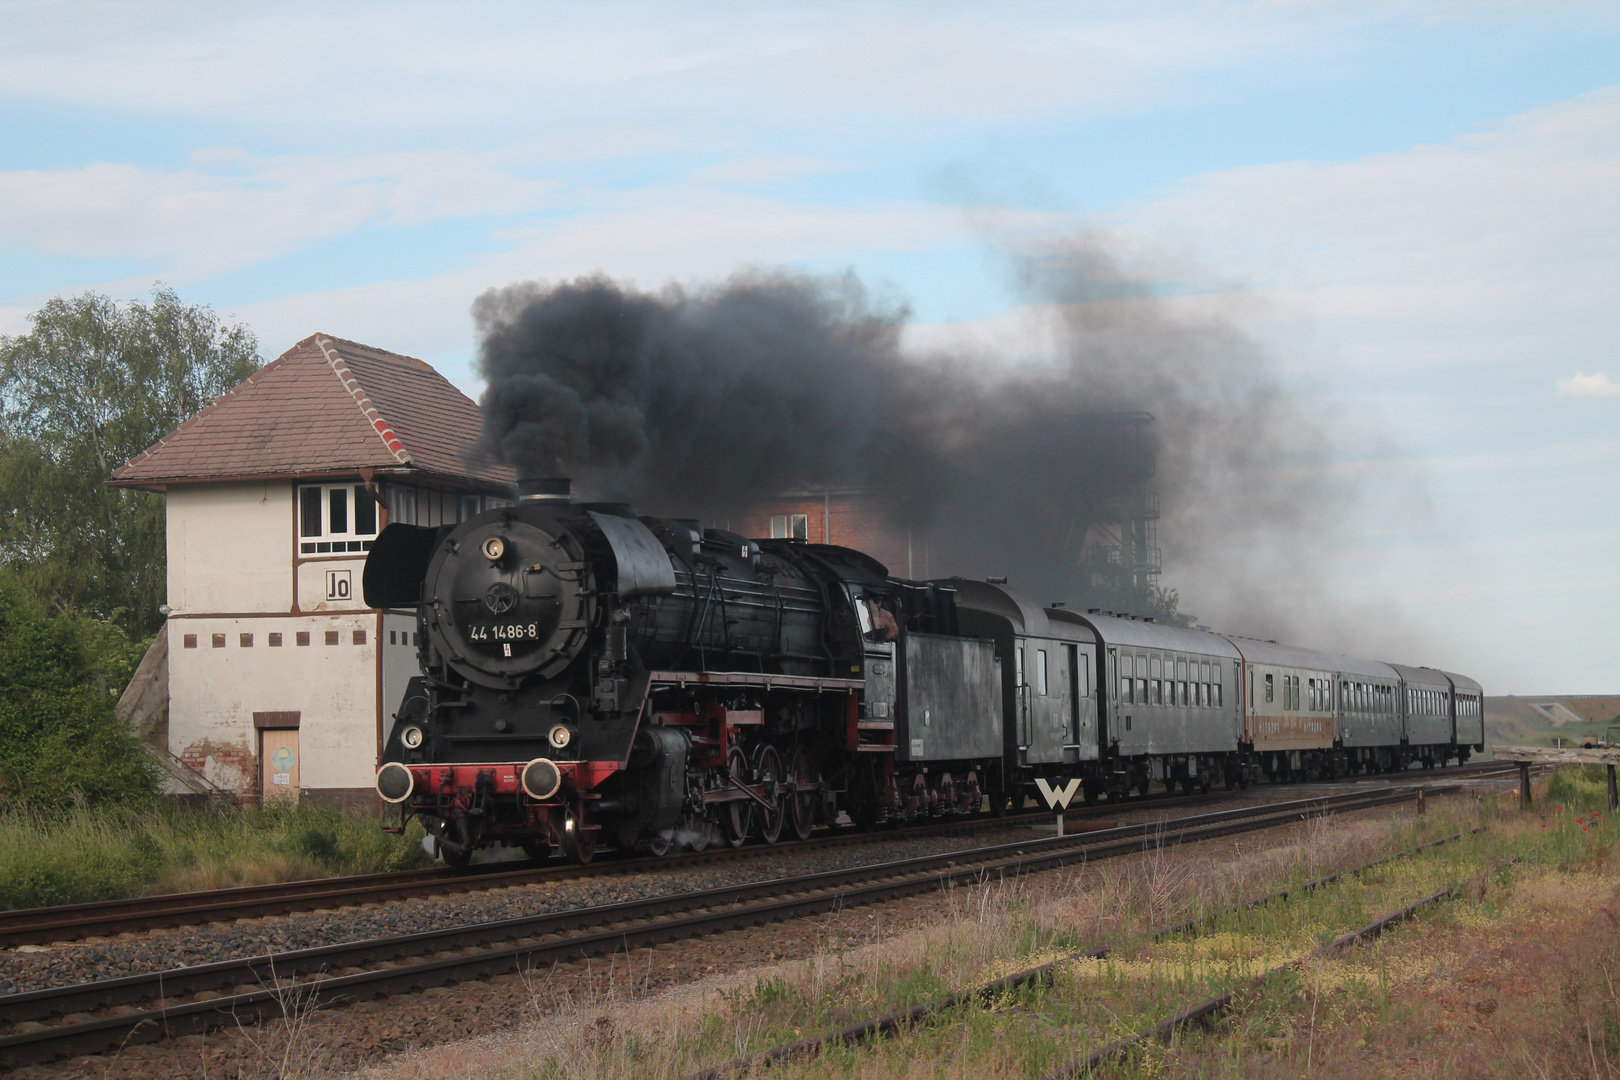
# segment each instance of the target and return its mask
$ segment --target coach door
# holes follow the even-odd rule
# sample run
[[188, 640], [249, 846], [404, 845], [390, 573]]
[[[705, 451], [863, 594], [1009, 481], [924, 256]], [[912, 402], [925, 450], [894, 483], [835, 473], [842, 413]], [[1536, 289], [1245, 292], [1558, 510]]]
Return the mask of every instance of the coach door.
[[1069, 673], [1068, 682], [1070, 699], [1068, 717], [1068, 735], [1065, 748], [1065, 761], [1095, 760], [1099, 755], [1098, 707], [1092, 679], [1093, 659], [1091, 652], [1069, 642], [1063, 646]]
[[1024, 664], [1021, 710], [1022, 715], [1021, 742], [1026, 748], [1025, 761], [1029, 763], [1059, 762], [1066, 759], [1065, 746], [1073, 742], [1071, 735], [1075, 726], [1073, 688], [1071, 684], [1072, 665], [1070, 655], [1073, 647], [1064, 642], [1032, 638], [1021, 641]]

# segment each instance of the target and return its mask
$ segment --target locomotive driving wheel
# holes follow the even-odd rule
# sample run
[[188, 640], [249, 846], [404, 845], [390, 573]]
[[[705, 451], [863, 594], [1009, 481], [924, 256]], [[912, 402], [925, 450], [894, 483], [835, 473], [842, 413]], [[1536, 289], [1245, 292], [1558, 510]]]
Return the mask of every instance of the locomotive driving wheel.
[[788, 775], [790, 781], [799, 788], [796, 793], [785, 796], [788, 823], [794, 836], [800, 840], [808, 839], [813, 829], [818, 792], [802, 789], [817, 782], [818, 775], [808, 750], [802, 744], [795, 748], [790, 756]]
[[784, 816], [780, 786], [785, 774], [780, 754], [773, 745], [765, 744], [757, 749], [754, 756], [754, 770], [755, 782], [765, 787], [767, 796], [773, 803], [772, 809], [756, 808], [756, 817], [762, 839], [768, 844], [775, 844], [781, 835]]
[[[753, 830], [757, 807], [751, 798], [744, 797], [723, 804], [718, 816], [723, 836], [732, 848], [741, 846]], [[748, 777], [748, 765], [746, 756], [740, 746], [734, 745], [727, 752], [726, 765], [730, 777], [739, 784], [746, 784]]]

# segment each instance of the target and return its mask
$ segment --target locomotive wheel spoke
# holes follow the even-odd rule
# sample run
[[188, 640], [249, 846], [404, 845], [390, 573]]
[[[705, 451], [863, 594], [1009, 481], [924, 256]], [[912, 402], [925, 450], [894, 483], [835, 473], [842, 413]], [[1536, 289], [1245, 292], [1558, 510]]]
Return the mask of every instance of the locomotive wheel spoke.
[[[787, 799], [788, 818], [794, 836], [800, 840], [808, 839], [813, 829], [816, 805], [816, 792], [802, 791]], [[790, 758], [791, 764], [790, 772], [792, 780], [799, 785], [815, 784], [817, 774], [807, 748], [802, 745], [795, 748]]]
[[[754, 764], [756, 783], [768, 785], [774, 783], [779, 784], [785, 776], [780, 755], [775, 747], [767, 744], [762, 746], [756, 751]], [[761, 837], [767, 844], [775, 844], [780, 837], [783, 821], [782, 797], [780, 793], [775, 798], [774, 809], [768, 811], [761, 809], [755, 811]]]
[[[752, 800], [738, 800], [725, 803], [719, 815], [721, 830], [727, 842], [733, 847], [740, 847], [753, 830], [756, 805]], [[745, 783], [748, 773], [747, 758], [739, 746], [733, 745], [727, 753], [727, 766], [732, 777], [740, 783]]]

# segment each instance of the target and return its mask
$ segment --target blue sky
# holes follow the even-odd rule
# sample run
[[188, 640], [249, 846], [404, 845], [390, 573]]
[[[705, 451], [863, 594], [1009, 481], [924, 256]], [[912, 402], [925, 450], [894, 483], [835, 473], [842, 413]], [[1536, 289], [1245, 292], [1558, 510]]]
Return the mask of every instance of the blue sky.
[[[600, 271], [642, 283], [710, 279], [749, 264], [855, 273], [912, 308], [918, 345], [968, 334], [1015, 352], [1041, 317], [1012, 286], [1005, 249], [1082, 229], [1105, 232], [1141, 273], [1221, 300], [1306, 395], [1355, 420], [1368, 442], [1346, 449], [1342, 470], [1373, 493], [1361, 524], [1322, 541], [1328, 594], [1299, 620], [1317, 643], [1472, 671], [1494, 692], [1620, 692], [1620, 332], [1620, 13], [1613, 5], [1301, 3], [1247, 4], [406, 4], [0, 3], [0, 332], [19, 332], [44, 297], [92, 288], [132, 298], [159, 280], [252, 324], [270, 356], [316, 328], [424, 357], [475, 393], [470, 301], [490, 285]], [[1254, 553], [1196, 549], [1167, 537], [1168, 577], [1205, 622], [1239, 618], [1222, 566]]]

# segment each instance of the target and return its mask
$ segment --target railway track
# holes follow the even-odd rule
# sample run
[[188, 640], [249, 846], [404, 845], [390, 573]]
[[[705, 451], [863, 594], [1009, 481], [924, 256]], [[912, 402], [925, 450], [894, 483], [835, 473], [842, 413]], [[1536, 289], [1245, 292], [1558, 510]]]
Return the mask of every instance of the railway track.
[[[807, 853], [853, 844], [876, 842], [897, 837], [925, 837], [1052, 820], [1052, 814], [1045, 810], [926, 824], [870, 833], [840, 833], [784, 845], [755, 844], [659, 857], [634, 856], [606, 859], [587, 865], [492, 865], [461, 871], [439, 868], [268, 884], [0, 912], [0, 948], [78, 940], [83, 938], [358, 905], [419, 897], [446, 895], [754, 857], [791, 852]], [[1232, 797], [1231, 791], [1189, 796], [1166, 792], [1141, 799], [1069, 809], [1065, 821], [1083, 823], [1156, 803], [1192, 806]], [[1409, 779], [1427, 781], [1450, 777], [1491, 778], [1498, 772], [1515, 775], [1514, 766], [1488, 762], [1418, 772]], [[1396, 783], [1410, 774], [1400, 773], [1329, 781], [1385, 779]], [[1289, 785], [1264, 786], [1250, 791], [1256, 795], [1287, 791]]]
[[299, 1010], [529, 970], [543, 966], [934, 891], [942, 887], [1136, 853], [1153, 844], [1174, 845], [1292, 824], [1305, 818], [1380, 807], [1465, 790], [1455, 785], [1385, 788], [1223, 810], [1170, 820], [959, 851], [780, 879], [236, 960], [0, 997], [0, 1066], [11, 1067], [284, 1016], [293, 1001]]

